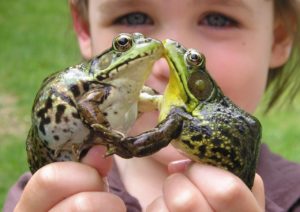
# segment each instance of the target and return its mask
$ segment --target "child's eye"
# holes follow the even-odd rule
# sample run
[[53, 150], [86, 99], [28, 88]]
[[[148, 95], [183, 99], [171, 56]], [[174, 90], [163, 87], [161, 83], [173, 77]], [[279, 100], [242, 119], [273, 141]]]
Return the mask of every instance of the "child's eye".
[[132, 26], [139, 25], [151, 25], [153, 24], [153, 20], [146, 14], [141, 12], [133, 12], [122, 16], [118, 18], [114, 21], [115, 24], [126, 25]]
[[233, 20], [233, 19], [226, 16], [222, 14], [218, 13], [211, 13], [206, 15], [200, 20], [199, 24], [201, 25], [218, 28], [227, 27], [234, 27], [238, 25], [237, 21]]

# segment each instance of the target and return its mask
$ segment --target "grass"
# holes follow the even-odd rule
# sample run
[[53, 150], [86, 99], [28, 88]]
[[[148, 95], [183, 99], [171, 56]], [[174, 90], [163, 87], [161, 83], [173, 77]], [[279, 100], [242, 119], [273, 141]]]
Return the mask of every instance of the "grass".
[[23, 173], [28, 170], [26, 162], [25, 143], [26, 136], [30, 123], [30, 115], [31, 105], [33, 101], [34, 95], [42, 80], [50, 73], [64, 68], [81, 60], [75, 37], [72, 28], [72, 24], [68, 8], [67, 1], [56, 0], [48, 1], [21, 0], [8, 3], [4, 1], [0, 1], [0, 38], [1, 42], [0, 61], [0, 77], [1, 81], [0, 86], [0, 170], [0, 209], [2, 207], [5, 197], [9, 188], [18, 178]]
[[[23, 173], [28, 170], [26, 162], [25, 143], [26, 136], [30, 123], [30, 111], [34, 96], [43, 78], [47, 76], [51, 72], [62, 69], [72, 64], [76, 64], [81, 59], [74, 34], [72, 30], [70, 15], [68, 10], [67, 1], [56, 0], [50, 1], [21, 0], [8, 2], [0, 1], [0, 38], [1, 42], [0, 61], [0, 118], [0, 208], [1, 208], [7, 192], [9, 188], [18, 178]], [[295, 107], [284, 111], [273, 111], [267, 116], [263, 116], [261, 112], [258, 115], [264, 127], [263, 134], [263, 140], [269, 144], [272, 150], [291, 160], [300, 162], [300, 145], [298, 141], [300, 137], [299, 123], [300, 117], [300, 99], [298, 95], [296, 102]]]

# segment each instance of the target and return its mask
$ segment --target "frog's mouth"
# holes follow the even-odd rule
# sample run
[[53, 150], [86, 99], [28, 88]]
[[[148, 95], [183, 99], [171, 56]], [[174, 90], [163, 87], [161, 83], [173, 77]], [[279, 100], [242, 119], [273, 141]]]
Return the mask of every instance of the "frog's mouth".
[[[147, 53], [142, 54], [144, 55], [137, 55], [134, 59], [130, 58], [113, 67], [112, 67], [106, 71], [102, 74], [97, 76], [97, 80], [101, 81], [105, 81], [107, 79], [113, 80], [120, 77], [124, 77], [129, 78], [135, 80], [144, 80], [148, 77], [151, 72], [152, 71], [148, 69], [153, 66], [155, 60], [160, 59], [151, 52]], [[135, 69], [139, 69], [138, 71]], [[148, 61], [146, 62], [143, 61]]]

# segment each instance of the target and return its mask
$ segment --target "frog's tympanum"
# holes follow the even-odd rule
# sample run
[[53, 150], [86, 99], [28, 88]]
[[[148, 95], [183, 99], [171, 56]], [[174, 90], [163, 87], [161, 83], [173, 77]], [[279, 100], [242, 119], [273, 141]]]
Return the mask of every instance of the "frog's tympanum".
[[177, 42], [170, 40], [166, 40], [163, 42], [165, 50], [165, 56], [170, 68], [170, 79], [162, 99], [157, 97], [158, 104], [160, 109], [160, 124], [154, 129], [134, 137], [126, 137], [127, 143], [132, 143], [135, 149], [139, 143], [138, 155], [144, 155], [148, 152], [155, 151], [161, 147], [165, 147], [172, 139], [172, 144], [191, 159], [195, 161], [212, 165], [223, 168], [233, 173], [242, 179], [249, 188], [252, 187], [255, 174], [256, 164], [259, 150], [261, 134], [261, 127], [260, 123], [256, 118], [242, 110], [223, 94], [221, 90], [216, 83], [210, 76], [205, 67], [205, 57], [195, 49], [186, 49]]
[[102, 144], [108, 146], [108, 154], [118, 153], [122, 156], [122, 150], [115, 148], [113, 144], [115, 140], [120, 140], [136, 119], [138, 110], [137, 106], [139, 100], [144, 101], [143, 95], [139, 99], [140, 93], [145, 95], [149, 92], [152, 96], [151, 89], [143, 86], [152, 69], [154, 62], [163, 56], [163, 47], [161, 42], [150, 38], [145, 38], [142, 34], [138, 33], [128, 34], [122, 33], [113, 40], [112, 47], [88, 62], [77, 65], [56, 73], [46, 78], [36, 96], [32, 110], [32, 125], [27, 140], [26, 145], [30, 169], [33, 173], [42, 166], [52, 162], [73, 160], [78, 161], [87, 151], [92, 146], [96, 144]]

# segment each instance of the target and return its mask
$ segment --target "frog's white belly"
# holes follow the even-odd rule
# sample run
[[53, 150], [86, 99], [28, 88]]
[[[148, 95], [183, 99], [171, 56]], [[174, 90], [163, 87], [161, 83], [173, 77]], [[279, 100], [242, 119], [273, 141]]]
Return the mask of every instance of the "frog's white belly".
[[137, 117], [138, 113], [138, 108], [137, 108], [139, 97], [140, 91], [143, 84], [139, 82], [132, 80], [127, 79], [123, 80], [114, 81], [115, 86], [112, 89], [110, 94], [103, 104], [100, 105], [100, 110], [104, 112], [109, 123], [112, 129], [119, 131], [125, 134], [133, 124]]

